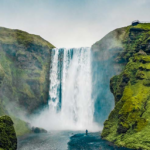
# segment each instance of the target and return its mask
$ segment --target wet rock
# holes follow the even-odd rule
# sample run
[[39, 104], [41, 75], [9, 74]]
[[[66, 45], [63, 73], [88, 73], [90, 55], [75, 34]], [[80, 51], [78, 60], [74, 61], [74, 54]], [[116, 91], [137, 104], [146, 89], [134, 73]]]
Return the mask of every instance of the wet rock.
[[32, 132], [37, 133], [47, 133], [47, 130], [37, 127], [32, 127]]

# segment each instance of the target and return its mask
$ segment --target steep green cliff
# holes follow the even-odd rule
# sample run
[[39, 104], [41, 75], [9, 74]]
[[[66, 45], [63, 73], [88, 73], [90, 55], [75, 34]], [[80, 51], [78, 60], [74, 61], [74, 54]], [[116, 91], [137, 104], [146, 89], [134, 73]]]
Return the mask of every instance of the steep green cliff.
[[49, 74], [50, 56], [50, 49], [54, 47], [49, 43], [38, 36], [29, 34], [25, 32], [18, 30], [12, 30], [4, 28], [0, 28], [0, 81], [1, 79], [0, 86], [0, 100], [2, 104], [6, 107], [9, 102], [14, 102], [20, 105], [30, 112], [34, 111], [38, 107], [47, 103], [48, 95]]
[[10, 117], [6, 116], [2, 116], [1, 118], [0, 116], [0, 150], [16, 150], [17, 148], [17, 140], [15, 131], [13, 125], [13, 123]]
[[[43, 105], [47, 104], [48, 97], [49, 81], [49, 77], [50, 55], [50, 49], [55, 47], [43, 39], [39, 36], [29, 34], [25, 32], [18, 30], [13, 30], [4, 28], [0, 28], [0, 85], [0, 104], [1, 102], [0, 108], [3, 104], [3, 108], [0, 112], [0, 115], [4, 113], [4, 109], [7, 110], [7, 107], [11, 107], [13, 104], [17, 104], [26, 110], [30, 113]], [[20, 107], [15, 108], [20, 110]]]
[[0, 27], [0, 116], [6, 114], [10, 116], [13, 120], [15, 125], [14, 126], [18, 135], [21, 135], [25, 133], [29, 133], [28, 124], [21, 120], [17, 118], [30, 114], [43, 107], [48, 104], [49, 82], [50, 58], [51, 53], [50, 50], [55, 47], [43, 39], [39, 36], [30, 34], [26, 32], [18, 30], [14, 30]]
[[150, 150], [150, 135], [149, 137], [150, 131], [150, 54], [150, 24], [140, 24], [136, 26], [130, 26], [126, 28], [126, 32], [122, 40], [123, 51], [116, 57], [119, 63], [124, 61], [126, 65], [121, 73], [111, 78], [110, 85], [111, 92], [114, 94], [115, 100], [115, 107], [104, 124], [104, 128], [101, 135], [103, 138], [117, 145], [135, 149], [141, 149]]

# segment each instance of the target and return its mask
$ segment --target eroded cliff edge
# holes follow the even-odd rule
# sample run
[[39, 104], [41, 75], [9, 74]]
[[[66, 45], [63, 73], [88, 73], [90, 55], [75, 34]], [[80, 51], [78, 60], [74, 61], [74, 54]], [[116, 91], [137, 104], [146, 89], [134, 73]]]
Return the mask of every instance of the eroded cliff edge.
[[115, 98], [115, 107], [104, 124], [104, 128], [102, 132], [102, 138], [112, 142], [117, 145], [135, 149], [143, 149], [150, 150], [150, 135], [149, 137], [150, 131], [150, 24], [140, 24], [136, 26], [131, 26], [127, 27], [124, 35], [121, 42], [122, 42], [123, 51], [120, 52], [117, 57], [118, 62], [123, 61], [125, 62], [124, 66], [125, 66], [120, 74], [113, 77], [110, 82], [110, 88]]

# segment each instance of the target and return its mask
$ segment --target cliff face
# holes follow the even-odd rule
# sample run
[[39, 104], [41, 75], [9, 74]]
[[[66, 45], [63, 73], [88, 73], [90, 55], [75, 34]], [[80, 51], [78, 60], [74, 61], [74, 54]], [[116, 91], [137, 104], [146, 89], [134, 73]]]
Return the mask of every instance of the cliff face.
[[93, 82], [92, 80], [93, 88], [93, 97], [96, 101], [95, 106], [95, 120], [100, 123], [104, 122], [107, 117], [114, 106], [113, 95], [111, 94], [109, 86], [110, 82], [109, 82], [111, 77], [115, 75], [120, 73], [125, 64], [125, 60], [120, 60], [118, 59], [118, 55], [122, 52], [123, 52], [122, 42], [125, 35], [128, 27], [124, 27], [124, 28], [117, 29], [113, 31], [108, 34], [102, 39], [94, 44], [92, 47], [92, 72], [93, 78], [92, 76]]
[[[4, 114], [9, 113], [8, 110], [12, 109], [11, 111], [15, 109], [16, 111], [23, 108], [29, 113], [33, 112], [40, 107], [47, 104], [49, 87], [49, 80], [50, 58], [50, 49], [55, 47], [43, 39], [39, 36], [29, 34], [25, 32], [18, 30], [13, 30], [4, 28], [0, 28], [0, 115]], [[13, 107], [15, 103], [19, 107]]]
[[15, 131], [13, 125], [13, 123], [10, 117], [6, 116], [2, 116], [1, 118], [0, 116], [0, 149], [2, 150], [6, 150], [10, 149], [13, 150], [17, 150], [17, 140]]
[[136, 26], [130, 26], [126, 29], [126, 33], [122, 40], [123, 50], [118, 56], [117, 59], [120, 61], [126, 61], [126, 65], [122, 72], [118, 75], [114, 76], [110, 81], [110, 88], [115, 98], [115, 107], [104, 124], [104, 128], [102, 134], [102, 138], [114, 143], [119, 146], [124, 146], [129, 148], [138, 149], [143, 149], [150, 150], [150, 140], [149, 136], [150, 130], [150, 55], [149, 57], [150, 51], [150, 24], [140, 24]]
[[24, 109], [27, 114], [30, 114], [43, 107], [48, 104], [49, 82], [50, 58], [51, 53], [50, 49], [54, 48], [54, 46], [43, 39], [39, 36], [30, 34], [19, 30], [13, 30], [0, 27], [0, 116], [5, 114], [10, 115], [14, 123], [14, 128], [15, 126], [17, 136], [32, 132], [27, 123], [17, 118], [22, 115]]

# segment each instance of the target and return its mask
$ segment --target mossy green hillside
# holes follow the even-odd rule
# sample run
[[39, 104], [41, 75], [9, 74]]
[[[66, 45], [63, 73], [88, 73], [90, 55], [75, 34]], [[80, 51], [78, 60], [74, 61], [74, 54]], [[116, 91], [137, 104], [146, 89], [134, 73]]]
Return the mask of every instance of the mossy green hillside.
[[145, 30], [150, 30], [150, 23], [141, 23], [135, 26], [133, 27], [135, 28]]
[[17, 137], [31, 132], [29, 125], [25, 122], [17, 118], [22, 114], [22, 110], [26, 112], [27, 115], [34, 113], [37, 110], [46, 106], [48, 102], [49, 83], [49, 79], [50, 61], [51, 49], [55, 47], [50, 43], [43, 39], [39, 36], [35, 35], [22, 31], [18, 30], [14, 30], [0, 27], [0, 115], [8, 115], [12, 117], [16, 131]]
[[110, 82], [110, 88], [115, 98], [115, 107], [104, 124], [104, 128], [102, 132], [102, 137], [107, 140], [114, 143], [119, 146], [122, 146], [134, 149], [138, 149], [149, 150], [150, 148], [150, 135], [149, 137], [150, 129], [150, 54], [149, 40], [150, 34], [149, 30], [150, 28], [150, 24], [142, 24], [133, 27], [129, 26], [127, 31], [122, 42], [124, 48], [123, 52], [118, 55], [118, 59], [123, 60], [126, 62], [125, 68], [123, 70], [119, 75], [113, 77]]
[[[31, 113], [43, 106], [47, 104], [49, 87], [49, 79], [50, 59], [50, 55], [51, 55], [50, 51], [54, 46], [40, 37], [41, 36], [34, 35], [23, 31], [4, 28], [1, 27], [0, 30], [0, 105], [1, 108], [3, 104], [3, 109], [0, 110], [0, 115], [7, 114], [7, 110], [9, 109], [7, 104], [13, 103], [12, 105], [16, 103], [18, 105], [14, 109], [18, 110], [23, 108], [29, 113]], [[4, 110], [5, 107], [5, 112]]]
[[136, 26], [128, 26], [126, 29], [126, 31], [123, 38], [122, 39], [122, 45], [124, 49], [125, 50], [118, 55], [118, 59], [124, 60], [124, 61], [128, 62], [130, 57], [134, 56], [133, 55], [141, 50], [142, 50], [148, 54], [150, 53], [150, 24], [149, 23], [145, 24], [140, 24]]
[[15, 131], [13, 126], [13, 122], [9, 116], [1, 116], [0, 119], [0, 149], [3, 150], [17, 150], [17, 140]]
[[27, 47], [30, 47], [32, 45], [38, 45], [44, 47], [54, 48], [54, 46], [50, 43], [47, 41], [43, 39], [38, 35], [30, 34], [24, 31], [18, 30], [14, 30], [2, 27], [0, 27], [0, 42], [4, 44], [16, 44], [23, 45]]

